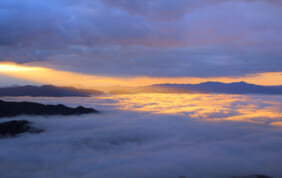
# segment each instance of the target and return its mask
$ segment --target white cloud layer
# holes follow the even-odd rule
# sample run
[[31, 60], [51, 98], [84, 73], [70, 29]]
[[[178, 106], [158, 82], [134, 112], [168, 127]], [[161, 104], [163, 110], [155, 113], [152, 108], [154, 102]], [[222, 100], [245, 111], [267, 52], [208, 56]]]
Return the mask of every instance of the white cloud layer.
[[[0, 139], [0, 167], [1, 177], [9, 178], [20, 177], [38, 178], [57, 177], [69, 178], [80, 177], [86, 178], [101, 177], [112, 178], [121, 177], [125, 178], [162, 177], [177, 177], [182, 176], [202, 178], [227, 178], [233, 176], [256, 174], [264, 174], [278, 178], [282, 176], [282, 141], [282, 129], [265, 124], [255, 124], [244, 122], [210, 122], [197, 120], [186, 117], [174, 115], [160, 115], [141, 112], [120, 111], [114, 110], [109, 106], [101, 106], [105, 102], [110, 103], [115, 101], [95, 101], [86, 99], [81, 103], [88, 105], [97, 104], [99, 110], [103, 110], [102, 114], [96, 115], [61, 117], [32, 117], [22, 116], [15, 119], [26, 119], [34, 122], [34, 126], [45, 129], [45, 132], [37, 135], [25, 134], [16, 138]], [[74, 105], [82, 104], [75, 102], [82, 100], [70, 99], [69, 104]], [[55, 103], [59, 101], [47, 99], [43, 102]], [[3, 119], [2, 122], [10, 119]]]

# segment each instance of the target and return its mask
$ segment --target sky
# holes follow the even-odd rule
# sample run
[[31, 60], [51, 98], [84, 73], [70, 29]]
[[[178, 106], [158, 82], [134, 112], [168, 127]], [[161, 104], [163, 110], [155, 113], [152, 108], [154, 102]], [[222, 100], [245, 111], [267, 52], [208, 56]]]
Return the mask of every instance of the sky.
[[[41, 67], [50, 69], [106, 79], [118, 78], [125, 82], [129, 79], [144, 78], [148, 81], [159, 79], [163, 81], [184, 81], [179, 79], [185, 79], [185, 83], [195, 83], [192, 79], [200, 79], [198, 81], [228, 78], [247, 78], [251, 75], [255, 76], [268, 75], [264, 82], [252, 82], [257, 84], [274, 85], [282, 85], [282, 2], [278, 0], [144, 0], [47, 0], [1, 0], [0, 5], [0, 62], [13, 62], [20, 65]], [[26, 78], [1, 73], [0, 79], [1, 85], [38, 82], [29, 78], [25, 83]], [[42, 83], [56, 83], [54, 77], [52, 81], [40, 79]]]

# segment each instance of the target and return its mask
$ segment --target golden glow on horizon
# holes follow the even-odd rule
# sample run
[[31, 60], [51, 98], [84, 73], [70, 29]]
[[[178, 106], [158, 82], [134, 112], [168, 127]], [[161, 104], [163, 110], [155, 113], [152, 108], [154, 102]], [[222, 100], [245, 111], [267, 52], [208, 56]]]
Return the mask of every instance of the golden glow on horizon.
[[29, 67], [18, 65], [11, 63], [3, 63], [5, 64], [0, 64], [0, 72], [20, 72], [33, 71], [40, 70], [43, 68], [37, 67]]
[[244, 81], [250, 83], [261, 85], [282, 85], [282, 72], [265, 73], [249, 75], [242, 77], [218, 77], [208, 78], [186, 77], [148, 77], [144, 76], [136, 77], [114, 77], [98, 76], [94, 75], [71, 72], [58, 70], [53, 69], [44, 67], [38, 67], [23, 65], [12, 63], [2, 62], [0, 65], [0, 74], [6, 75], [12, 77], [31, 81], [36, 82], [42, 84], [51, 84], [61, 86], [72, 86], [84, 88], [100, 88], [112, 86], [126, 86], [130, 87], [137, 86], [141, 86], [164, 83], [189, 83], [194, 84], [208, 81], [212, 81], [227, 82], [225, 83]]
[[[107, 105], [112, 105], [118, 109], [122, 110], [131, 111], [147, 112], [157, 114], [169, 114], [187, 116], [195, 119], [215, 121], [219, 121], [226, 120], [247, 122], [260, 123], [265, 123], [273, 120], [274, 122], [282, 119], [282, 107], [281, 102], [272, 99], [276, 97], [265, 97], [238, 95], [200, 94], [151, 94], [145, 93], [147, 94], [121, 95], [116, 95], [101, 97], [105, 99], [118, 101]], [[282, 126], [282, 122], [277, 122], [275, 126]]]

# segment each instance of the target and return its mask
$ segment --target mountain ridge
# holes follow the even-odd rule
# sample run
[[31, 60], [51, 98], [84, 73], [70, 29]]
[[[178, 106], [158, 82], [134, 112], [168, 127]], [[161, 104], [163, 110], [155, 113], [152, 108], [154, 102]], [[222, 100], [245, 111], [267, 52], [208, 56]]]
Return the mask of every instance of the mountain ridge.
[[0, 118], [10, 117], [14, 117], [20, 115], [25, 115], [42, 116], [63, 115], [65, 116], [70, 115], [79, 115], [84, 114], [99, 113], [98, 111], [92, 108], [86, 108], [82, 106], [79, 106], [75, 108], [68, 107], [64, 105], [60, 104], [54, 105], [48, 105], [32, 102], [13, 102], [0, 100]]
[[34, 85], [25, 85], [23, 86], [18, 86], [0, 87], [0, 96], [23, 96], [42, 97], [70, 97], [74, 96], [81, 97], [87, 97], [93, 95], [99, 95], [104, 93], [101, 91], [95, 90], [79, 89], [72, 87], [60, 87], [52, 85], [32, 86]]
[[269, 86], [259, 85], [248, 83], [243, 81], [239, 82], [227, 83], [218, 82], [214, 82], [208, 81], [210, 82], [205, 82], [197, 84], [170, 84], [172, 83], [158, 84], [152, 85], [152, 87], [159, 87], [168, 89], [172, 90], [172, 89], [184, 92], [201, 93], [214, 93], [235, 94], [282, 94], [282, 85], [273, 86]]

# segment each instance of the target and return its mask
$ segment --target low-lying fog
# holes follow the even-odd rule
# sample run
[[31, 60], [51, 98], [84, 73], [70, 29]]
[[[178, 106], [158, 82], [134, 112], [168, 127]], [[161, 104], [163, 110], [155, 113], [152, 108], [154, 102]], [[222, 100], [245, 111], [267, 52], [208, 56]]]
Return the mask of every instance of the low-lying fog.
[[176, 178], [183, 176], [190, 178], [226, 178], [234, 176], [243, 176], [255, 174], [263, 174], [279, 178], [282, 177], [282, 137], [281, 96], [195, 95], [166, 95], [130, 95], [108, 96], [97, 98], [2, 98], [6, 100], [25, 100], [46, 103], [63, 103], [69, 106], [81, 105], [94, 107], [102, 112], [99, 114], [64, 117], [57, 116], [51, 117], [39, 117], [23, 116], [0, 120], [2, 122], [9, 120], [28, 120], [34, 123], [34, 126], [46, 130], [40, 134], [23, 134], [14, 138], [0, 139], [0, 175], [5, 178], [16, 177], [42, 178], [53, 177], [117, 178], [169, 177]]

